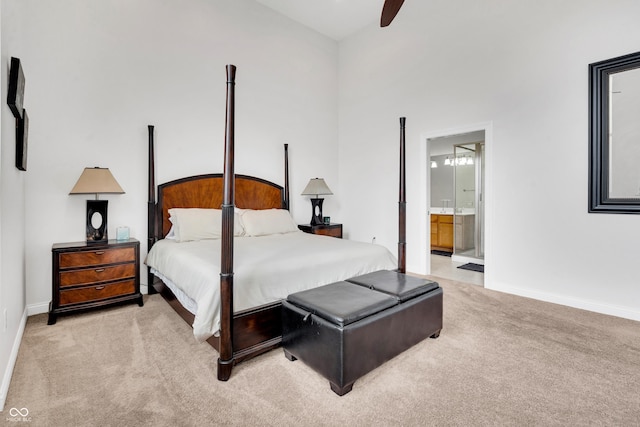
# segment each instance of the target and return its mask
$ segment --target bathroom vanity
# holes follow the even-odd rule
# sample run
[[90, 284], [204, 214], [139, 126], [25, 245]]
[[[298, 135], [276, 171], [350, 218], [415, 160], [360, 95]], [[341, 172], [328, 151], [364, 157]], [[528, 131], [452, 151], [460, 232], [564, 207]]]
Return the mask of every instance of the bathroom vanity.
[[[439, 213], [434, 213], [430, 214], [431, 233], [431, 250], [436, 250], [450, 252], [454, 252], [454, 242], [456, 250], [466, 250], [474, 247], [474, 233], [475, 213], [464, 212], [453, 214], [452, 210]], [[437, 212], [437, 208], [433, 210]]]
[[454, 231], [453, 222], [453, 214], [430, 214], [431, 230], [431, 250], [436, 250], [449, 252], [453, 252]]

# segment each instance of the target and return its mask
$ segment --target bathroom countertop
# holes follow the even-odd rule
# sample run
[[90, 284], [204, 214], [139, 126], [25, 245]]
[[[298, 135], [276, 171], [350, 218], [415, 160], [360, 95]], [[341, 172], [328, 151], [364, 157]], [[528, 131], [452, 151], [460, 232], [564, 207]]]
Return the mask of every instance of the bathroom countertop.
[[[441, 208], [437, 208], [435, 209], [431, 209], [429, 213], [431, 214], [438, 215], [452, 215], [454, 214], [453, 209], [449, 208], [448, 208], [443, 211], [443, 209]], [[456, 212], [455, 215], [462, 216], [475, 215], [475, 211], [470, 209], [463, 209], [462, 212]]]

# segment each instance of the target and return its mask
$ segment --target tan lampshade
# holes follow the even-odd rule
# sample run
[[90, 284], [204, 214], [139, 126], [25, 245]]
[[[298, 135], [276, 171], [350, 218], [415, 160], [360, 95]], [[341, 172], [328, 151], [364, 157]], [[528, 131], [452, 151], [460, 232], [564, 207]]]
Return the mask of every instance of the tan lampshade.
[[315, 178], [311, 179], [301, 194], [302, 195], [315, 195], [316, 197], [319, 195], [331, 195], [333, 194], [325, 182], [323, 178]]
[[92, 168], [85, 168], [75, 185], [69, 194], [97, 194], [101, 193], [114, 194], [123, 194], [124, 191], [115, 179], [108, 168], [103, 168], [96, 167]]

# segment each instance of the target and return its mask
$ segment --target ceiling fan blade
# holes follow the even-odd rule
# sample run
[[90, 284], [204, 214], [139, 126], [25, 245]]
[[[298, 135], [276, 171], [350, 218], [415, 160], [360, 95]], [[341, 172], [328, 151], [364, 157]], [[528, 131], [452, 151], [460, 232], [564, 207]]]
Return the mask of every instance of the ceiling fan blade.
[[389, 25], [393, 20], [397, 14], [403, 4], [404, 0], [385, 0], [381, 16], [380, 26], [385, 27]]

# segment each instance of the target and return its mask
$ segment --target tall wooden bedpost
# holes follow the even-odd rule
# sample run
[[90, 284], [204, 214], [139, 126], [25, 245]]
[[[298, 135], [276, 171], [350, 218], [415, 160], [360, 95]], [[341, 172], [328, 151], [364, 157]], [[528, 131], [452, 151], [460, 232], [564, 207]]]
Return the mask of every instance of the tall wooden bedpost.
[[[148, 226], [147, 253], [156, 241], [156, 227], [157, 227], [155, 214], [156, 204], [155, 181], [154, 145], [154, 125], [148, 125], [148, 186]], [[148, 269], [148, 276], [147, 280], [148, 284], [148, 294], [154, 294], [156, 291], [153, 285], [154, 277], [149, 268]]]
[[236, 66], [227, 64], [226, 68], [227, 76], [227, 86], [225, 132], [225, 145], [223, 179], [222, 223], [221, 250], [220, 294], [221, 300], [220, 327], [220, 347], [217, 372], [218, 380], [225, 381], [229, 379], [234, 364], [233, 349], [233, 241], [235, 198], [234, 149], [234, 134], [235, 80]]
[[399, 230], [398, 253], [398, 271], [403, 274], [406, 273], [406, 188], [405, 184], [406, 180], [405, 163], [405, 129], [406, 117], [400, 117], [400, 157], [399, 162], [400, 166], [399, 187]]

